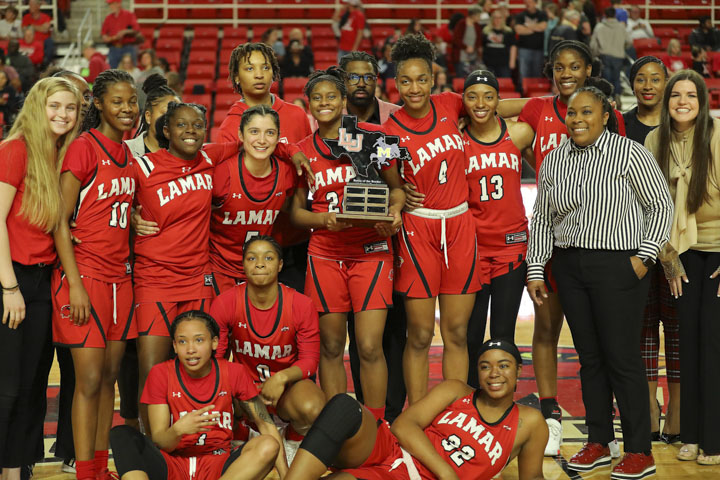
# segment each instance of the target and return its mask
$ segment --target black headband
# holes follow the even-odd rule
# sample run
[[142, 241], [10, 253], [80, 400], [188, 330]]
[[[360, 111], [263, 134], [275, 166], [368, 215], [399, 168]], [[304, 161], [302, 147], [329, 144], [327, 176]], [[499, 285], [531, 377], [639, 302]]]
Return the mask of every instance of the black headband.
[[649, 63], [657, 63], [666, 73], [667, 78], [667, 70], [663, 62], [658, 58], [654, 56], [643, 56], [634, 62], [631, 68], [629, 81], [631, 86], [634, 84], [634, 80], [638, 73], [641, 68]]
[[492, 339], [485, 342], [480, 348], [478, 357], [482, 356], [486, 352], [490, 350], [497, 349], [502, 350], [514, 356], [518, 366], [522, 366], [522, 358], [517, 346], [513, 343], [506, 340], [498, 339]]
[[470, 87], [477, 84], [484, 84], [492, 87], [499, 91], [499, 85], [497, 80], [494, 74], [486, 70], [480, 70], [471, 73], [466, 79], [464, 85], [464, 90], [466, 90]]

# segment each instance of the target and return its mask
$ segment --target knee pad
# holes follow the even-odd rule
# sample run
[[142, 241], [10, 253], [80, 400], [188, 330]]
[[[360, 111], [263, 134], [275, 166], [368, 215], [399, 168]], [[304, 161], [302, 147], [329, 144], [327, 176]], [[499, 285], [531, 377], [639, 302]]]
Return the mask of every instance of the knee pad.
[[362, 424], [363, 408], [359, 403], [347, 394], [338, 394], [329, 401], [311, 427], [300, 447], [312, 454], [327, 466], [330, 466], [342, 447], [345, 441], [355, 435], [359, 430]]

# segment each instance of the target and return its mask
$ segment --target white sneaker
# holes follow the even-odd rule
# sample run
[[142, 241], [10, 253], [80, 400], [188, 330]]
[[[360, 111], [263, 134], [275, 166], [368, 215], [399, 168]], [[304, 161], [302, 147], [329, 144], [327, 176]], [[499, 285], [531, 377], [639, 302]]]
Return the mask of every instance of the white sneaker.
[[549, 435], [548, 442], [545, 449], [544, 456], [555, 456], [560, 455], [560, 446], [562, 443], [562, 426], [560, 422], [552, 418], [548, 418], [546, 421], [549, 431]]
[[617, 439], [615, 439], [609, 443], [608, 446], [611, 456], [612, 459], [619, 458], [621, 455], [621, 451]]
[[283, 444], [285, 452], [287, 463], [289, 467], [292, 463], [302, 441], [296, 440], [290, 440], [286, 438], [283, 438]]
[[64, 460], [61, 469], [62, 472], [67, 473], [75, 474], [76, 472], [75, 464], [75, 460], [73, 457], [72, 459], [68, 459]]

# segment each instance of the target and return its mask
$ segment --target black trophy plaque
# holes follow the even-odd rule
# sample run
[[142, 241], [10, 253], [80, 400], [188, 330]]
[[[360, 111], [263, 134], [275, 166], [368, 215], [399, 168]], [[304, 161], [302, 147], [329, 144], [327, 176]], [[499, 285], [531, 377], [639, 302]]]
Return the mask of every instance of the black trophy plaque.
[[337, 214], [336, 218], [356, 226], [367, 226], [379, 222], [393, 222], [393, 217], [388, 213], [389, 201], [389, 189], [379, 175], [381, 167], [390, 165], [390, 159], [409, 160], [410, 156], [407, 148], [399, 146], [399, 136], [386, 136], [383, 132], [365, 130], [357, 126], [357, 116], [343, 115], [338, 139], [323, 139], [335, 157], [347, 156], [350, 160], [357, 176], [345, 185], [341, 213]]

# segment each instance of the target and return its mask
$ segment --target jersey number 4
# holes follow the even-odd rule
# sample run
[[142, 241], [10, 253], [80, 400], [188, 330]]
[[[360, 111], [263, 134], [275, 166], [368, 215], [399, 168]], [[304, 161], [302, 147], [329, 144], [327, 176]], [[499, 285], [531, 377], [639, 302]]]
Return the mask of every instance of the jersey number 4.
[[488, 195], [488, 180], [486, 176], [484, 176], [479, 180], [479, 184], [481, 188], [480, 197], [480, 201], [489, 201], [491, 198], [495, 200], [499, 200], [503, 198], [504, 194], [503, 185], [503, 179], [501, 175], [497, 174], [490, 177], [490, 182], [494, 187], [494, 191]]
[[475, 458], [475, 451], [470, 445], [461, 445], [461, 439], [456, 435], [454, 434], [442, 440], [441, 444], [446, 452], [450, 452], [449, 457], [458, 467], [462, 466], [465, 462]]
[[109, 226], [114, 227], [118, 227], [122, 229], [127, 228], [128, 218], [129, 202], [114, 202], [111, 207], [111, 218], [109, 222]]

